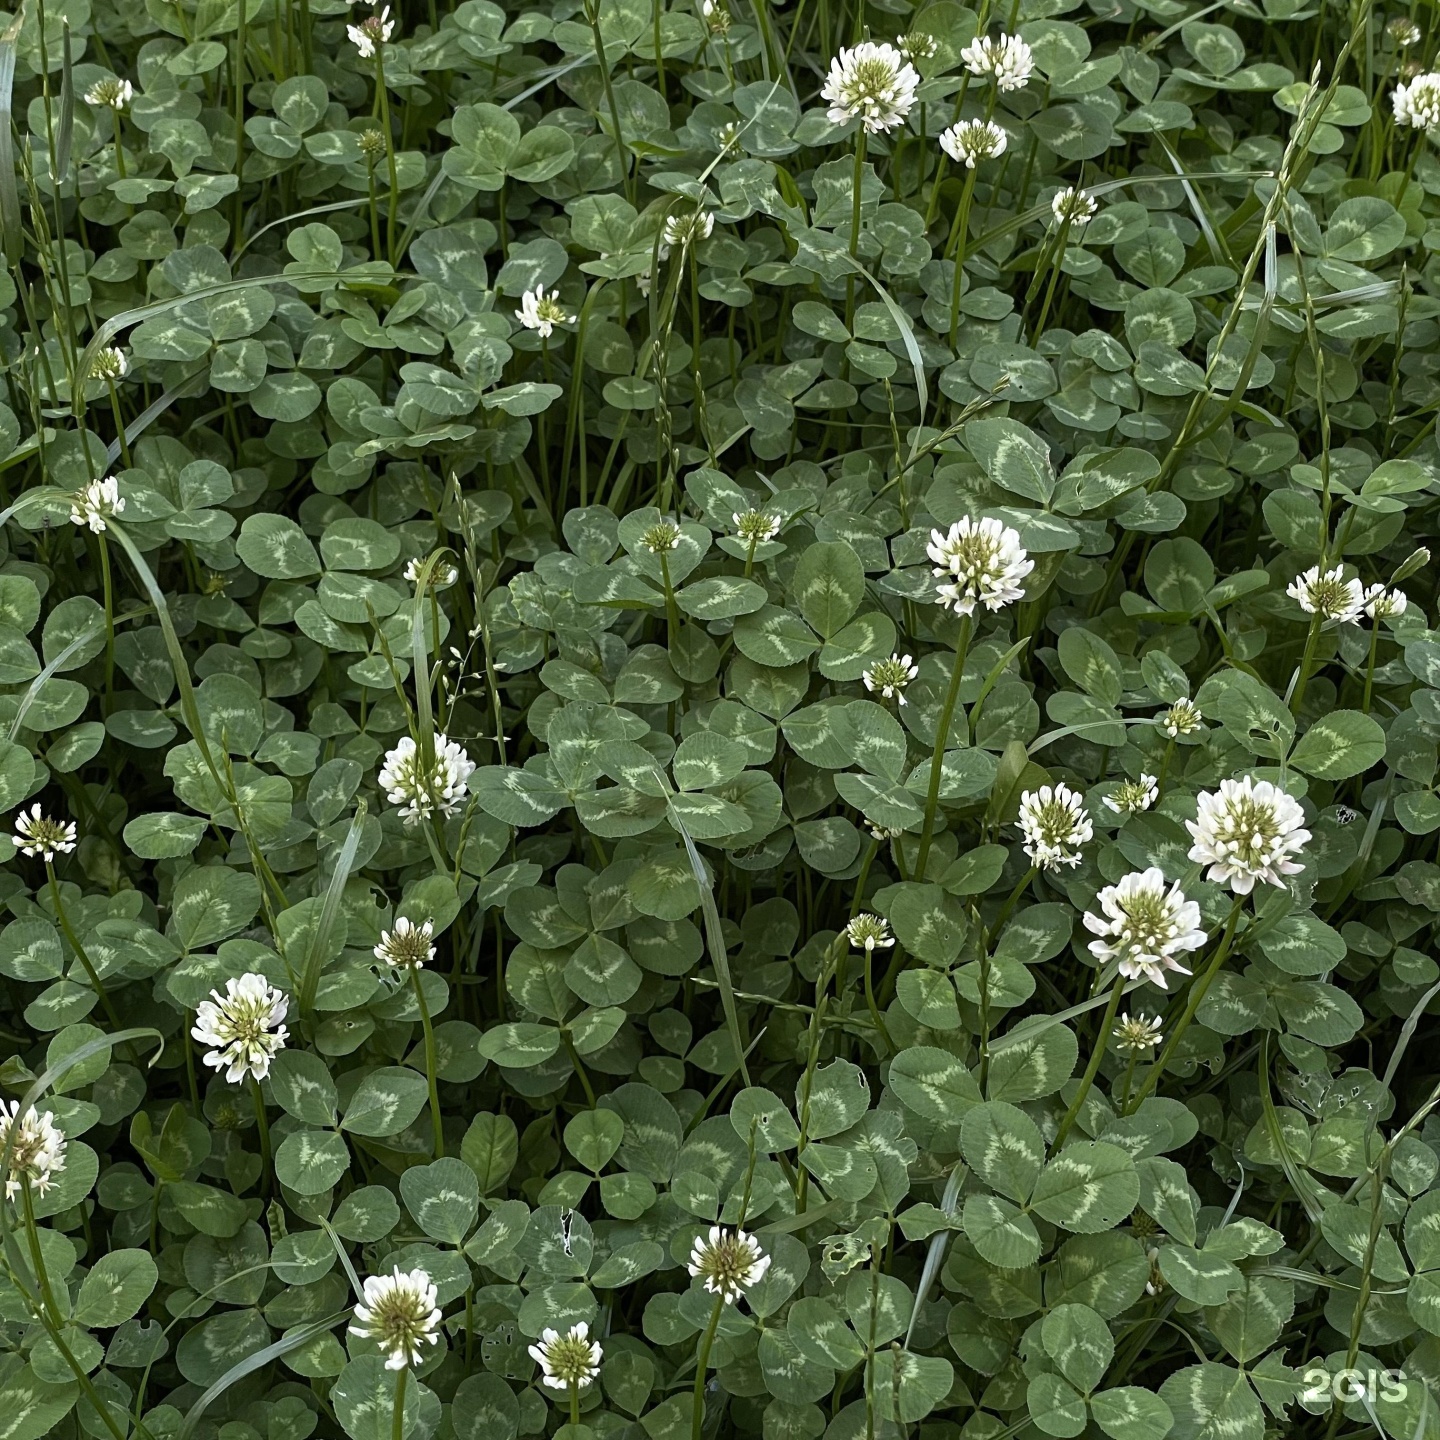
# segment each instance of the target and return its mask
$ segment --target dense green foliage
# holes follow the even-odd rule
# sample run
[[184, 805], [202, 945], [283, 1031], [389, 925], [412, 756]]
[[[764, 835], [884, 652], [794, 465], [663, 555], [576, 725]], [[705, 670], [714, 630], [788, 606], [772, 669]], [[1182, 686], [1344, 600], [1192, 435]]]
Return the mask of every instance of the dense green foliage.
[[975, 12], [951, 0], [415, 0], [379, 15], [340, 0], [28, 0], [0, 32], [0, 810], [1, 1085], [0, 1440], [519, 1440], [1234, 1440], [1440, 1437], [1440, 964], [1440, 635], [1427, 544], [1440, 517], [1440, 155], [1440, 19], [1327, 0], [1013, 0]]

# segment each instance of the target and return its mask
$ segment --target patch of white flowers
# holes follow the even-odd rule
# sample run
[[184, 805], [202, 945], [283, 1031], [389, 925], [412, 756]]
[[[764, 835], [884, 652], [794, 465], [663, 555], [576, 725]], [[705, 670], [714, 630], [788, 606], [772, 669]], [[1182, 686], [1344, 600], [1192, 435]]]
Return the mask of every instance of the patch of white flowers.
[[1115, 813], [1127, 815], [1146, 810], [1158, 799], [1158, 783], [1156, 777], [1142, 773], [1137, 781], [1126, 781], [1104, 798], [1104, 804]]
[[1295, 578], [1287, 588], [1287, 592], [1307, 614], [1319, 615], [1322, 619], [1349, 622], [1357, 621], [1366, 603], [1366, 591], [1361, 581], [1354, 577], [1346, 579], [1342, 567], [1336, 567], [1322, 573], [1316, 565]]
[[543, 285], [538, 283], [533, 291], [525, 291], [522, 295], [520, 308], [513, 313], [523, 327], [538, 332], [542, 339], [547, 338], [553, 333], [556, 326], [573, 322], [575, 317], [561, 302], [558, 290], [547, 294]]
[[252, 1075], [257, 1081], [267, 1077], [274, 1055], [283, 1048], [289, 1035], [283, 1023], [288, 1010], [288, 997], [259, 974], [251, 972], [227, 981], [225, 995], [214, 989], [209, 1000], [200, 1002], [191, 1034], [199, 1044], [212, 1047], [203, 1057], [205, 1065], [224, 1071], [226, 1080], [233, 1085]]
[[1118, 1050], [1133, 1053], [1153, 1048], [1163, 1041], [1163, 1031], [1159, 1018], [1139, 1015], [1131, 1017], [1128, 1013], [1119, 1017], [1111, 1033]]
[[434, 960], [437, 951], [432, 943], [434, 925], [428, 920], [417, 926], [405, 916], [397, 918], [393, 931], [382, 931], [380, 942], [372, 950], [376, 958], [397, 969], [410, 969]]
[[1072, 229], [1086, 226], [1097, 212], [1098, 206], [1094, 197], [1084, 190], [1071, 185], [1058, 192], [1051, 200], [1052, 214], [1057, 224], [1068, 223]]
[[949, 527], [948, 533], [934, 529], [926, 551], [941, 582], [938, 587], [938, 602], [965, 616], [973, 614], [977, 602], [994, 612], [1024, 596], [1023, 582], [1035, 566], [1020, 543], [1018, 532], [994, 518], [971, 519], [968, 515]]
[[28, 812], [22, 810], [15, 819], [14, 841], [21, 853], [33, 858], [38, 856], [48, 863], [53, 862], [57, 854], [68, 854], [76, 850], [77, 830], [74, 822], [57, 820], [45, 815], [37, 801]]
[[1033, 72], [1034, 64], [1032, 50], [1022, 38], [1002, 33], [998, 38], [977, 37], [961, 51], [960, 58], [969, 72], [976, 77], [993, 77], [999, 90], [1007, 92], [1024, 88]]
[[5, 1187], [6, 1200], [13, 1200], [27, 1181], [38, 1196], [44, 1196], [54, 1183], [54, 1177], [65, 1168], [66, 1139], [55, 1123], [53, 1111], [38, 1112], [32, 1105], [21, 1114], [19, 1101], [0, 1102], [0, 1154], [10, 1145]]
[[771, 1262], [756, 1239], [742, 1230], [731, 1231], [713, 1225], [704, 1239], [697, 1237], [693, 1245], [688, 1267], [691, 1277], [703, 1277], [705, 1289], [729, 1304], [735, 1303], [743, 1290], [760, 1283]]
[[127, 107], [133, 98], [133, 86], [129, 80], [110, 77], [97, 81], [86, 90], [84, 97], [87, 103], [120, 111]]
[[599, 1343], [590, 1339], [587, 1322], [580, 1321], [563, 1334], [553, 1328], [543, 1328], [539, 1343], [528, 1347], [528, 1353], [541, 1366], [542, 1380], [547, 1387], [558, 1390], [580, 1389], [597, 1379], [603, 1350]]
[[121, 514], [125, 508], [125, 499], [119, 495], [118, 482], [115, 477], [105, 477], [90, 481], [72, 500], [70, 518], [73, 524], [87, 527], [94, 533], [102, 533], [108, 528], [107, 521]]
[[829, 104], [828, 117], [834, 125], [843, 125], [858, 117], [867, 132], [888, 132], [903, 124], [915, 101], [920, 76], [901, 52], [890, 44], [865, 41], [852, 48], [843, 48], [833, 60], [821, 95]]
[[771, 541], [780, 532], [782, 522], [779, 517], [764, 511], [752, 509], [747, 511], [732, 513], [732, 521], [736, 528], [738, 538], [748, 543], [761, 543]]
[[418, 1268], [406, 1273], [396, 1266], [391, 1274], [368, 1277], [364, 1283], [362, 1300], [356, 1305], [349, 1331], [357, 1337], [375, 1340], [386, 1354], [386, 1369], [397, 1370], [419, 1364], [424, 1357], [423, 1346], [437, 1344], [442, 1316], [437, 1304], [437, 1290], [427, 1272]]
[[1217, 792], [1204, 792], [1199, 796], [1197, 820], [1185, 822], [1193, 840], [1188, 859], [1210, 866], [1206, 877], [1214, 883], [1229, 885], [1238, 896], [1250, 894], [1257, 880], [1283, 888], [1286, 876], [1299, 873], [1304, 867], [1293, 858], [1312, 837], [1304, 825], [1304, 812], [1297, 801], [1269, 781], [1255, 781], [1248, 775], [1241, 780], [1225, 779]]
[[884, 699], [896, 698], [901, 706], [908, 703], [903, 692], [912, 680], [918, 676], [919, 668], [910, 655], [892, 654], [891, 658], [875, 662], [862, 673], [862, 679], [866, 689], [872, 692], [878, 691]]
[[1405, 612], [1408, 606], [1408, 598], [1405, 592], [1397, 587], [1389, 590], [1384, 584], [1375, 584], [1366, 593], [1365, 613], [1373, 620], [1397, 618]]
[[1158, 723], [1163, 733], [1172, 739], [1197, 732], [1203, 725], [1203, 715], [1194, 702], [1187, 698], [1181, 698], [1173, 703], [1169, 708], [1158, 717]]
[[1086, 912], [1083, 917], [1086, 928], [1099, 937], [1088, 948], [1102, 963], [1117, 960], [1120, 974], [1128, 979], [1143, 978], [1165, 990], [1167, 972], [1192, 973], [1175, 957], [1203, 946], [1206, 938], [1198, 905], [1187, 899], [1177, 883], [1167, 890], [1165, 876], [1157, 866], [1125, 876], [1118, 884], [1104, 888], [1096, 899], [1101, 913]]
[[994, 158], [1004, 153], [1008, 142], [1007, 132], [993, 120], [965, 120], [950, 126], [939, 137], [940, 146], [952, 160], [973, 170], [981, 160]]
[[404, 736], [386, 755], [378, 779], [391, 803], [400, 807], [400, 813], [407, 823], [414, 823], [437, 812], [446, 817], [456, 814], [463, 805], [468, 779], [477, 767], [460, 744], [437, 732], [432, 740], [432, 759], [428, 768], [423, 764], [418, 744], [411, 736]]
[[1079, 864], [1081, 847], [1093, 838], [1093, 824], [1085, 808], [1080, 794], [1061, 782], [1022, 793], [1018, 822], [1024, 838], [1024, 852], [1040, 871], [1053, 871], [1062, 866], [1074, 867]]
[[658, 253], [661, 259], [667, 258], [674, 247], [684, 248], [696, 245], [708, 238], [714, 232], [715, 218], [712, 213], [702, 210], [687, 214], [667, 216], [662, 229], [661, 243]]
[[388, 5], [358, 24], [347, 25], [347, 35], [355, 46], [360, 57], [364, 59], [375, 58], [379, 45], [389, 42], [394, 32], [394, 23], [390, 18], [390, 11]]
[[1440, 74], [1425, 71], [1408, 81], [1397, 85], [1392, 93], [1392, 103], [1394, 118], [1397, 124], [1430, 131], [1440, 128]]
[[869, 912], [861, 912], [848, 922], [844, 932], [852, 948], [864, 950], [868, 954], [879, 948], [891, 948], [895, 942], [888, 923], [884, 918]]

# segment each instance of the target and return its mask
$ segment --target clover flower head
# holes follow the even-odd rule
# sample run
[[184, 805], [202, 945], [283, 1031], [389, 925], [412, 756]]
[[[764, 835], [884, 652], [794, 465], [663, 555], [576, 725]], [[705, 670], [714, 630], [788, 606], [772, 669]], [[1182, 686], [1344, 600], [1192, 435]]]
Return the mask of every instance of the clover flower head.
[[1405, 592], [1397, 587], [1389, 590], [1384, 584], [1375, 584], [1367, 590], [1365, 601], [1365, 613], [1372, 619], [1376, 620], [1397, 618], [1407, 610], [1408, 598]]
[[197, 1041], [212, 1048], [204, 1056], [204, 1063], [224, 1073], [228, 1083], [238, 1083], [249, 1075], [260, 1081], [267, 1076], [274, 1056], [284, 1046], [289, 1035], [283, 1023], [288, 1010], [288, 997], [258, 973], [250, 972], [226, 981], [226, 994], [212, 989], [211, 998], [200, 1003], [191, 1035]]
[[1286, 591], [1306, 613], [1319, 615], [1323, 619], [1344, 622], [1356, 622], [1363, 611], [1366, 599], [1366, 589], [1358, 578], [1345, 579], [1342, 567], [1336, 567], [1322, 573], [1318, 565], [1294, 578]]
[[735, 1304], [743, 1290], [758, 1284], [771, 1262], [756, 1239], [742, 1230], [729, 1231], [717, 1225], [710, 1228], [707, 1237], [695, 1239], [688, 1265], [689, 1275], [703, 1277], [705, 1290], [721, 1297], [726, 1304]]
[[732, 512], [732, 522], [736, 528], [738, 538], [748, 543], [762, 543], [770, 541], [779, 533], [782, 523], [780, 517], [761, 510], [752, 509], [742, 512]]
[[940, 146], [952, 160], [973, 170], [981, 160], [997, 157], [1005, 152], [1008, 141], [1006, 131], [993, 120], [963, 120], [949, 127], [939, 137]]
[[1163, 1033], [1160, 1018], [1141, 1015], [1132, 1016], [1127, 1013], [1119, 1017], [1111, 1033], [1118, 1050], [1133, 1053], [1154, 1048], [1163, 1041]]
[[888, 827], [871, 822], [867, 826], [874, 839], [881, 842], [893, 841], [906, 832], [900, 827]]
[[417, 926], [405, 916], [396, 919], [393, 931], [382, 931], [380, 942], [372, 950], [376, 958], [398, 969], [410, 969], [434, 960], [437, 951], [433, 944], [433, 923], [428, 920]]
[[39, 1112], [31, 1105], [22, 1114], [19, 1101], [0, 1102], [0, 1154], [13, 1141], [5, 1182], [5, 1198], [12, 1201], [25, 1182], [29, 1182], [37, 1196], [45, 1196], [53, 1183], [53, 1177], [65, 1168], [66, 1137], [56, 1125], [53, 1111]]
[[917, 61], [932, 59], [938, 53], [939, 45], [938, 39], [933, 34], [917, 31], [901, 36], [896, 42], [896, 46], [904, 58], [912, 64]]
[[1311, 838], [1311, 832], [1304, 828], [1304, 812], [1297, 801], [1267, 780], [1257, 782], [1248, 776], [1240, 780], [1224, 779], [1218, 792], [1204, 792], [1199, 796], [1197, 820], [1185, 822], [1193, 841], [1187, 858], [1211, 866], [1206, 877], [1215, 883], [1228, 884], [1237, 895], [1249, 895], [1258, 880], [1283, 888], [1285, 876], [1299, 873], [1304, 867], [1293, 859]]
[[[447, 588], [455, 583], [459, 575], [458, 569], [452, 564], [442, 562], [431, 570], [430, 585], [436, 589]], [[423, 558], [413, 558], [408, 561], [404, 571], [404, 578], [411, 583], [418, 583], [423, 563]]]
[[1433, 72], [1422, 72], [1407, 81], [1397, 85], [1392, 93], [1392, 103], [1394, 118], [1397, 124], [1430, 131], [1440, 127], [1440, 74]]
[[978, 77], [993, 76], [999, 91], [1006, 92], [1024, 88], [1033, 72], [1034, 64], [1031, 48], [1020, 38], [1002, 33], [998, 38], [977, 37], [961, 51], [960, 58], [971, 74]]
[[707, 239], [713, 233], [715, 222], [714, 214], [703, 209], [688, 213], [667, 216], [662, 227], [661, 242], [658, 253], [661, 259], [667, 258], [674, 247], [686, 248], [694, 246]]
[[828, 117], [834, 125], [842, 125], [858, 117], [868, 133], [887, 132], [903, 124], [915, 100], [919, 76], [900, 50], [890, 44], [865, 41], [852, 48], [843, 48], [833, 60], [821, 95], [829, 104]]
[[72, 498], [70, 518], [75, 525], [88, 527], [93, 533], [102, 533], [108, 528], [106, 521], [124, 512], [125, 500], [119, 495], [118, 482], [113, 476], [92, 480]]
[[700, 13], [712, 34], [723, 35], [729, 32], [732, 22], [732, 16], [724, 0], [701, 0]]
[[878, 948], [891, 948], [895, 942], [888, 923], [883, 917], [869, 912], [862, 912], [846, 923], [845, 933], [851, 948], [864, 950], [868, 955]]
[[919, 673], [919, 668], [910, 655], [893, 654], [889, 659], [877, 661], [863, 672], [862, 678], [867, 690], [872, 692], [879, 691], [884, 699], [896, 698], [901, 706], [907, 703], [903, 692], [908, 685]]
[[1052, 213], [1057, 224], [1069, 223], [1072, 230], [1087, 225], [1097, 212], [1098, 206], [1093, 196], [1083, 189], [1070, 185], [1056, 193], [1051, 202]]
[[128, 360], [124, 350], [116, 346], [102, 347], [92, 358], [89, 369], [90, 378], [108, 380], [116, 380], [124, 377], [128, 370]]
[[1193, 701], [1187, 698], [1180, 698], [1158, 717], [1157, 721], [1163, 733], [1172, 739], [1199, 731], [1203, 725], [1203, 715]]
[[457, 813], [462, 806], [469, 778], [477, 767], [460, 744], [437, 732], [433, 736], [431, 765], [427, 769], [422, 762], [419, 746], [411, 736], [404, 736], [386, 755], [378, 779], [390, 802], [400, 808], [401, 815], [408, 824], [427, 818], [436, 811], [447, 817]]
[[1090, 943], [1090, 952], [1103, 963], [1116, 959], [1120, 974], [1128, 979], [1144, 978], [1165, 990], [1167, 972], [1192, 974], [1175, 956], [1201, 947], [1207, 939], [1198, 905], [1187, 900], [1177, 883], [1167, 890], [1165, 876], [1157, 866], [1141, 872], [1131, 872], [1116, 885], [1105, 887], [1096, 899], [1102, 913], [1085, 912], [1084, 925], [1100, 938]]
[[376, 164], [385, 154], [385, 140], [383, 132], [373, 127], [368, 127], [358, 135], [357, 143], [363, 158], [371, 165]]
[[84, 98], [89, 104], [113, 109], [118, 112], [126, 108], [133, 98], [134, 92], [132, 84], [128, 80], [110, 77], [95, 82], [86, 90]]
[[537, 331], [543, 340], [552, 334], [556, 326], [571, 323], [576, 318], [561, 302], [558, 289], [547, 295], [543, 285], [538, 283], [533, 291], [527, 291], [522, 294], [521, 305], [514, 313], [524, 328]]
[[391, 1274], [367, 1277], [364, 1283], [362, 1300], [355, 1307], [349, 1333], [362, 1338], [375, 1340], [386, 1353], [385, 1368], [397, 1371], [420, 1363], [424, 1356], [423, 1345], [437, 1344], [442, 1316], [437, 1304], [437, 1290], [427, 1272], [418, 1268], [405, 1274], [396, 1266]]
[[356, 25], [352, 24], [347, 26], [348, 37], [355, 46], [361, 58], [369, 59], [375, 56], [381, 44], [389, 42], [394, 32], [394, 23], [390, 18], [390, 11], [388, 5]]
[[1056, 871], [1061, 865], [1073, 867], [1079, 864], [1081, 847], [1093, 838], [1093, 826], [1080, 794], [1061, 782], [1022, 793], [1018, 823], [1024, 837], [1024, 852], [1039, 870]]
[[1124, 782], [1110, 795], [1106, 796], [1103, 803], [1116, 814], [1128, 815], [1147, 810], [1158, 799], [1158, 783], [1156, 777], [1142, 773], [1138, 780]]
[[937, 577], [946, 577], [938, 587], [938, 602], [963, 615], [972, 615], [978, 602], [994, 612], [1024, 596], [1023, 579], [1035, 568], [1014, 529], [993, 518], [972, 519], [968, 515], [949, 527], [948, 533], [933, 529], [927, 551]]
[[682, 533], [678, 525], [668, 520], [663, 520], [645, 530], [641, 538], [642, 545], [653, 554], [671, 553], [680, 545]]
[[722, 154], [729, 152], [738, 146], [742, 129], [739, 121], [729, 121], [722, 125], [716, 135], [716, 144]]
[[56, 855], [72, 853], [76, 848], [77, 830], [74, 822], [57, 820], [43, 814], [40, 804], [36, 802], [28, 813], [23, 810], [16, 816], [14, 842], [22, 853], [30, 857], [40, 857], [48, 863], [53, 861]]
[[1397, 16], [1389, 21], [1386, 26], [1386, 31], [1398, 48], [1407, 48], [1419, 42], [1422, 37], [1420, 27], [1412, 20], [1405, 16]]
[[602, 1351], [600, 1344], [589, 1339], [588, 1323], [580, 1321], [563, 1334], [552, 1328], [543, 1328], [539, 1343], [528, 1347], [528, 1353], [540, 1365], [543, 1383], [548, 1387], [559, 1390], [581, 1389], [598, 1378]]

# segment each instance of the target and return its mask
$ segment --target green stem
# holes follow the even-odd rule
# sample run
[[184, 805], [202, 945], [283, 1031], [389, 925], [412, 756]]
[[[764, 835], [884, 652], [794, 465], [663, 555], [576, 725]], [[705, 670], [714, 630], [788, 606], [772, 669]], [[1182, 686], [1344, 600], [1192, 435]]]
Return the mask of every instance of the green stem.
[[952, 285], [949, 343], [953, 350], [958, 328], [959, 306], [963, 283], [963, 271], [969, 218], [977, 175], [976, 168], [968, 168], [949, 244], [954, 246], [954, 271]]
[[1372, 622], [1372, 629], [1362, 703], [1362, 712], [1368, 715], [1371, 709], [1374, 675], [1376, 664], [1380, 622], [1378, 615]]
[[259, 1080], [252, 1074], [249, 1078], [260, 1140], [262, 1157], [261, 1191], [263, 1196], [269, 1197], [273, 1166], [270, 1136], [264, 1098]]
[[[858, 261], [858, 243], [861, 225], [862, 209], [862, 184], [868, 137], [866, 129], [862, 123], [857, 135], [852, 190], [852, 204], [849, 252], [851, 258]], [[855, 277], [852, 272], [846, 278], [846, 329], [853, 334], [855, 299]]]
[[572, 1382], [569, 1388], [569, 1397], [570, 1419], [572, 1428], [578, 1431], [580, 1423], [580, 1393], [579, 1386]]
[[1126, 1108], [1125, 1114], [1133, 1113], [1156, 1087], [1165, 1069], [1177, 1050], [1181, 1039], [1192, 1021], [1209, 987], [1230, 952], [1239, 916], [1245, 900], [1245, 896], [1237, 896], [1232, 906], [1221, 941], [1208, 967], [1193, 983], [1180, 1019], [1173, 1029], [1160, 1055]]
[[71, 925], [65, 911], [52, 861], [46, 859], [45, 866], [51, 898], [62, 932], [79, 960], [112, 1026], [117, 1030], [123, 1028], [111, 1001], [85, 949]]
[[722, 1294], [717, 1295], [708, 1324], [702, 1338], [697, 1356], [692, 1415], [692, 1440], [702, 1440], [704, 1413], [704, 1394], [709, 1358], [725, 1301]]
[[935, 738], [923, 825], [915, 870], [915, 878], [922, 883], [934, 831], [942, 769], [942, 762], [951, 723], [956, 706], [973, 627], [972, 617], [966, 614], [962, 619], [950, 684], [941, 714]]
[[379, 104], [381, 124], [385, 143], [390, 192], [387, 216], [387, 257], [392, 268], [397, 264], [396, 241], [398, 222], [398, 171], [393, 139], [383, 56], [383, 42], [376, 38], [377, 99]]
[[392, 1440], [404, 1440], [404, 1403], [409, 1370], [408, 1365], [397, 1372], [392, 1419]]
[[[112, 572], [106, 539], [103, 531], [97, 538], [101, 563], [103, 598], [106, 624], [104, 677], [105, 715], [109, 716], [113, 691], [114, 663], [114, 638], [115, 634]], [[113, 399], [114, 388], [112, 383], [111, 390]]]
[[1121, 975], [1116, 978], [1100, 1027], [1100, 1032], [1078, 1089], [1059, 1126], [1052, 1148], [1055, 1153], [1059, 1152], [1088, 1096], [1107, 1051], [1111, 1032], [1126, 983], [1125, 977]]
[[1290, 702], [1289, 708], [1292, 715], [1298, 715], [1310, 676], [1321, 627], [1323, 623], [1323, 617], [1317, 613], [1312, 618], [1307, 637], [1294, 690]]
[[420, 977], [420, 966], [416, 964], [410, 967], [412, 986], [420, 1013], [424, 1041], [425, 1059], [435, 1158], [441, 1158], [444, 1154], [444, 1147], [441, 1111], [438, 1096], [436, 1050], [432, 1022]]

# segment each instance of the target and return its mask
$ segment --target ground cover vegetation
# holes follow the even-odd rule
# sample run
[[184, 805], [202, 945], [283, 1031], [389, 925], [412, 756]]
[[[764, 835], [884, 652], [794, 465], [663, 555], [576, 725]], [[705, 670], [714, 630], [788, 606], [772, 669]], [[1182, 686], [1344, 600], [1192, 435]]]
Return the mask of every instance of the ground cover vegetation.
[[1319, 0], [552, 0], [29, 0], [0, 21], [0, 1089], [0, 1438], [136, 1440], [1249, 1440], [1440, 1436], [1439, 641], [1432, 543], [1440, 504], [1440, 18], [1433, 7]]

